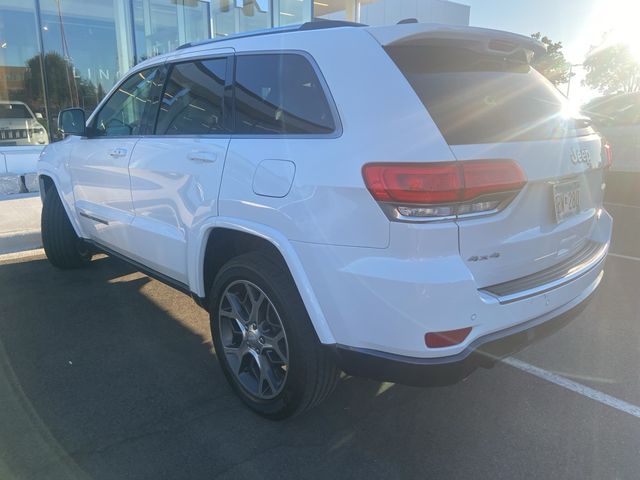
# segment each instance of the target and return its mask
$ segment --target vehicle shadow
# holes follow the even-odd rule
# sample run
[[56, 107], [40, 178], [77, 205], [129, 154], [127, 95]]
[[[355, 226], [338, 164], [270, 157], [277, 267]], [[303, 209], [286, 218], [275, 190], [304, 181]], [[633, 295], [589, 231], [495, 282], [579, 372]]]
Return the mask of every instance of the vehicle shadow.
[[[453, 477], [477, 474], [473, 462], [461, 466], [457, 460], [464, 455], [491, 457], [496, 444], [480, 439], [497, 424], [511, 417], [509, 429], [530, 428], [517, 412], [530, 402], [528, 390], [518, 391], [508, 388], [508, 375], [498, 383], [488, 380], [490, 374], [480, 369], [471, 379], [441, 388], [414, 388], [347, 377], [343, 378], [335, 394], [314, 411], [284, 422], [270, 422], [248, 411], [228, 388], [211, 349], [207, 314], [184, 295], [150, 279], [117, 260], [104, 257], [94, 260], [87, 269], [69, 272], [55, 270], [43, 259], [0, 265], [0, 391], [3, 407], [0, 411], [0, 477], [9, 480], [28, 478], [167, 479], [196, 478], [389, 478], [437, 476]], [[502, 455], [520, 455], [528, 462], [551, 453], [552, 441], [532, 452], [510, 451], [505, 444]], [[502, 463], [487, 462], [484, 473], [499, 473]], [[566, 469], [575, 468], [572, 458], [566, 457]]]

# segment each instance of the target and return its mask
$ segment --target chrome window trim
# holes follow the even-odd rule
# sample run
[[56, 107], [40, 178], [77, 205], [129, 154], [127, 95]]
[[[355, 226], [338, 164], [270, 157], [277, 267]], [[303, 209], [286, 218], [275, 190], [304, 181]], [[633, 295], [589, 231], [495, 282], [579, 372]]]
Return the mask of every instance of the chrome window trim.
[[[589, 242], [583, 250], [564, 262], [569, 269], [568, 273], [555, 278], [548, 272], [553, 272], [557, 265], [537, 273], [507, 282], [483, 288], [478, 290], [480, 292], [498, 300], [499, 304], [507, 304], [522, 300], [548, 292], [565, 285], [587, 274], [604, 263], [609, 249], [608, 244], [604, 244], [593, 242]], [[535, 280], [537, 277], [543, 282], [536, 286], [519, 291], [508, 292], [510, 284], [515, 286], [525, 279]], [[571, 260], [584, 254], [585, 248], [588, 252], [589, 249], [595, 250], [586, 258], [578, 258], [575, 265], [571, 264]], [[498, 287], [507, 290], [507, 293], [501, 294], [497, 293]], [[552, 277], [548, 282], [546, 277]]]

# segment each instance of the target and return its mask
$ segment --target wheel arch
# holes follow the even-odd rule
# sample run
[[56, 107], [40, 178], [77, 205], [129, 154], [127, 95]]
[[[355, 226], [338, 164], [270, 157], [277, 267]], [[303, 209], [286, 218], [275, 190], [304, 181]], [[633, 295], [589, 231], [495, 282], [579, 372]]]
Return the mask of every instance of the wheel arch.
[[192, 292], [207, 304], [209, 292], [217, 271], [227, 261], [237, 255], [251, 251], [260, 251], [282, 262], [289, 272], [303, 301], [320, 342], [324, 344], [334, 344], [335, 340], [299, 258], [290, 242], [281, 234], [268, 226], [226, 218], [217, 218], [199, 227], [197, 237], [189, 250], [189, 281]]
[[75, 232], [78, 237], [84, 238], [77, 219], [75, 215], [75, 209], [73, 203], [73, 194], [70, 190], [65, 192], [59, 180], [53, 172], [40, 170], [38, 174], [38, 179], [40, 190], [41, 201], [44, 202], [46, 193], [52, 188], [54, 188], [60, 197], [64, 208]]

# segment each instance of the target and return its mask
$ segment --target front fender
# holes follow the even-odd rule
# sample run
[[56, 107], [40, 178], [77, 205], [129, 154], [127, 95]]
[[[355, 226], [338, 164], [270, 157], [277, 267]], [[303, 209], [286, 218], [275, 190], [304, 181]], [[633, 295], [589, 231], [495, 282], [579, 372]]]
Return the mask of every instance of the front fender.
[[214, 217], [202, 223], [192, 234], [188, 246], [188, 275], [190, 288], [193, 293], [202, 298], [206, 296], [204, 285], [204, 261], [208, 239], [215, 229], [230, 229], [253, 235], [268, 241], [277, 248], [285, 261], [303, 301], [320, 342], [324, 344], [335, 344], [335, 339], [329, 327], [324, 314], [316, 297], [308, 277], [303, 268], [300, 260], [290, 242], [279, 232], [265, 225], [242, 220], [236, 218]]
[[41, 185], [40, 192], [41, 197], [44, 201], [44, 191], [41, 178], [45, 176], [50, 178], [59, 194], [68, 217], [76, 233], [79, 237], [86, 238], [83, 234], [77, 218], [75, 207], [75, 200], [72, 182], [66, 166], [69, 150], [65, 143], [67, 142], [57, 142], [59, 143], [47, 145], [41, 154], [38, 163], [38, 177]]

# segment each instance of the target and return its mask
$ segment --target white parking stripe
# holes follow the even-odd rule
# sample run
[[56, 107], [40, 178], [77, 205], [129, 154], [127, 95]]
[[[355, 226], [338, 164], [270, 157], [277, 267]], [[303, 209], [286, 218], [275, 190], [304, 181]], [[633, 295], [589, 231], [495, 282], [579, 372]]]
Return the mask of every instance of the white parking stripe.
[[44, 249], [36, 249], [34, 250], [30, 250], [12, 253], [0, 254], [0, 262], [12, 261], [33, 256], [36, 256], [44, 254]]
[[636, 209], [640, 209], [640, 206], [623, 204], [607, 202], [605, 202], [605, 206], [609, 205], [617, 207], [622, 207]]
[[515, 368], [574, 392], [608, 406], [625, 413], [632, 415], [637, 418], [640, 418], [640, 407], [614, 397], [576, 382], [554, 373], [529, 364], [513, 357], [509, 357], [502, 360], [505, 363]]
[[636, 261], [640, 261], [640, 258], [636, 257], [618, 254], [612, 253], [608, 253], [608, 256], [630, 260]]

